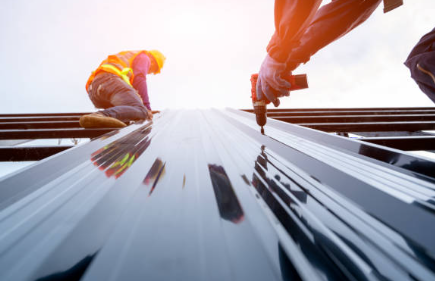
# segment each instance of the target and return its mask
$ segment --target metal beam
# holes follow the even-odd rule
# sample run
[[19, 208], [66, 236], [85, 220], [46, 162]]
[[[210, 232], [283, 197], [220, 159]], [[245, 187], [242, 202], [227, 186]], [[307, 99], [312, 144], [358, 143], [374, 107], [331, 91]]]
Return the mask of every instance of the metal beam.
[[35, 121], [29, 122], [31, 121], [23, 122], [0, 122], [0, 130], [15, 129], [37, 129], [58, 128], [80, 128], [80, 124], [79, 124], [78, 120], [76, 121]]
[[50, 117], [48, 116], [56, 117], [73, 116], [77, 116], [79, 117], [86, 114], [90, 114], [90, 112], [73, 113], [69, 112], [67, 113], [16, 113], [4, 114], [0, 114], [0, 118], [9, 117]]
[[407, 151], [416, 150], [435, 150], [435, 136], [410, 136], [408, 137], [371, 137], [358, 139], [358, 140], [372, 143], [389, 147], [393, 148]]
[[389, 131], [393, 130], [404, 131], [435, 130], [435, 121], [412, 121], [408, 122], [371, 122], [349, 123], [302, 123], [298, 124], [298, 125], [326, 132], [356, 132], [363, 131], [361, 132], [372, 131]]
[[278, 115], [272, 118], [289, 123], [299, 124], [300, 123], [349, 123], [372, 122], [398, 122], [421, 121], [435, 121], [435, 114], [411, 114], [407, 115], [346, 115], [306, 116], [292, 116]]
[[[399, 115], [422, 114], [435, 114], [435, 107], [430, 107], [422, 108], [418, 107], [416, 108], [317, 108], [295, 109], [278, 109], [270, 108], [267, 113], [268, 117], [297, 116], [319, 116], [342, 115]], [[253, 113], [252, 109], [242, 110], [244, 111]]]
[[13, 122], [45, 122], [50, 121], [48, 122], [63, 121], [78, 121], [80, 118], [80, 116], [39, 116], [31, 117], [33, 116], [28, 117], [24, 116], [24, 117], [20, 116], [18, 117], [4, 117], [0, 118], [0, 123]]
[[359, 136], [366, 137], [390, 137], [409, 136], [435, 136], [435, 134], [430, 131], [373, 131], [371, 132], [357, 132], [358, 137]]
[[[0, 114], [0, 119], [5, 118], [12, 118], [33, 117], [56, 117], [60, 118], [67, 117], [74, 117], [79, 118], [80, 116], [92, 113], [93, 112], [77, 112], [73, 113], [69, 112], [67, 113], [18, 113]], [[153, 114], [161, 112], [157, 110], [153, 110], [152, 112]]]
[[[275, 108], [271, 107], [273, 108], [268, 109], [268, 111], [277, 112], [282, 111], [286, 112], [287, 111], [291, 112], [292, 111], [386, 111], [390, 112], [397, 111], [411, 111], [415, 110], [419, 111], [426, 110], [435, 110], [435, 107], [369, 107], [363, 108], [359, 107], [353, 108]], [[251, 110], [253, 109], [248, 109]]]
[[74, 147], [72, 146], [50, 146], [28, 147], [8, 147], [0, 146], [0, 161], [38, 161], [45, 158], [53, 155], [65, 150]]
[[0, 139], [39, 139], [62, 138], [94, 138], [110, 132], [117, 129], [115, 128], [93, 129], [73, 128], [68, 129], [40, 129], [18, 130], [0, 130]]

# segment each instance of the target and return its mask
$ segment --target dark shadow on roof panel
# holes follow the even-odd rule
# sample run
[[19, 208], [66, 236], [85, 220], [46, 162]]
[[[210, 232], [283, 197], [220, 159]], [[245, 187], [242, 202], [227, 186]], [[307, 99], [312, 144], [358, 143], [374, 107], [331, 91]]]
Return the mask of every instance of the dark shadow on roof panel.
[[39, 278], [35, 281], [77, 281], [81, 279], [84, 274], [91, 263], [96, 254], [92, 255], [87, 256], [78, 262], [77, 264], [70, 268], [66, 270], [61, 272], [57, 272], [47, 276]]
[[155, 188], [160, 178], [164, 176], [165, 172], [165, 163], [159, 158], [157, 158], [150, 169], [143, 181], [144, 185], [148, 186], [152, 183], [149, 193], [149, 195], [151, 195]]
[[209, 164], [208, 166], [214, 192], [216, 197], [216, 201], [218, 206], [219, 212], [222, 218], [230, 221], [237, 224], [243, 221], [244, 214], [241, 206], [234, 191], [230, 181], [223, 167], [213, 164]]

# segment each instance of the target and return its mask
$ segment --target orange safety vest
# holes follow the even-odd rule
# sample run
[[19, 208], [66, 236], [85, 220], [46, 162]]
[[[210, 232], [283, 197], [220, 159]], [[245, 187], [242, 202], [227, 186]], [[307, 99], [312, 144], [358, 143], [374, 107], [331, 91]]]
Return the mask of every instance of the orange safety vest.
[[132, 82], [134, 77], [132, 68], [132, 63], [138, 54], [143, 53], [149, 54], [144, 50], [140, 50], [138, 51], [123, 51], [113, 55], [109, 55], [99, 66], [95, 71], [93, 71], [86, 84], [86, 90], [87, 92], [90, 85], [94, 79], [96, 75], [103, 71], [114, 74], [119, 76], [128, 84], [132, 87]]

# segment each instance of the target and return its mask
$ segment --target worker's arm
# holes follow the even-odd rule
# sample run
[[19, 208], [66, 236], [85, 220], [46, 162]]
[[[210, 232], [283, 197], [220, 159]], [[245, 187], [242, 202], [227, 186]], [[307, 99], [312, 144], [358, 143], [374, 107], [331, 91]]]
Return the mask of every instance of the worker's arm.
[[319, 9], [320, 0], [276, 0], [275, 5], [275, 23], [276, 31], [267, 48], [268, 54], [273, 58], [278, 61], [286, 63], [286, 69], [292, 71], [299, 65], [306, 62], [316, 53], [321, 49], [348, 33], [368, 19], [383, 0], [340, 0], [332, 1]]
[[423, 92], [435, 103], [435, 27], [432, 31], [423, 36], [417, 44], [412, 50], [405, 63], [405, 64], [410, 70], [411, 76], [415, 81]]
[[275, 0], [275, 32], [267, 48], [268, 53], [261, 66], [259, 73], [259, 77], [257, 81], [257, 100], [266, 99], [270, 101], [276, 106], [280, 105], [279, 98], [285, 96], [289, 96], [290, 83], [281, 78], [288, 76], [294, 68], [290, 68], [287, 61], [293, 47], [299, 45], [299, 40], [307, 26], [310, 22], [322, 0]]
[[132, 82], [133, 87], [137, 90], [143, 101], [143, 103], [147, 109], [151, 111], [147, 87], [146, 76], [148, 73], [151, 63], [149, 57], [144, 53], [138, 54], [132, 63], [132, 67], [134, 75], [133, 84]]
[[299, 46], [299, 40], [307, 27], [311, 22], [322, 1], [323, 0], [275, 0], [275, 9], [274, 13], [275, 17], [275, 32], [271, 39], [267, 48], [268, 55], [278, 62], [286, 62], [287, 59], [293, 47]]

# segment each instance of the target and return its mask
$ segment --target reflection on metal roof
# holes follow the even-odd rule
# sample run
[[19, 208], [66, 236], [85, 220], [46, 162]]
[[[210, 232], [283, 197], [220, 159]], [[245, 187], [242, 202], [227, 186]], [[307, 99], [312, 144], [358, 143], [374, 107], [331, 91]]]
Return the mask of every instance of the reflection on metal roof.
[[137, 124], [112, 132], [83, 145], [69, 149], [2, 179], [0, 185], [0, 280], [323, 280], [435, 280], [435, 189], [434, 162], [401, 151], [325, 133], [273, 120], [268, 121], [265, 135], [261, 135], [252, 113], [229, 110], [168, 110], [156, 115], [152, 123]]

